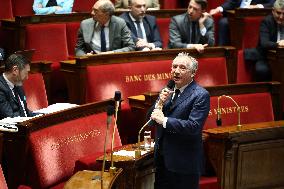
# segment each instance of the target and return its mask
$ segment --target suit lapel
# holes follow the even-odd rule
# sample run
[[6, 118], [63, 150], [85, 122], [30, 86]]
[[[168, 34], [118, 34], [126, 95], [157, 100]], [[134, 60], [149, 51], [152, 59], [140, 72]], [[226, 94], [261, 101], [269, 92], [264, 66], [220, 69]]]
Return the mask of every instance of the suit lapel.
[[184, 36], [189, 36], [185, 38], [188, 40], [185, 42], [190, 43], [191, 43], [191, 21], [189, 19], [188, 15], [186, 14], [185, 13], [184, 22], [183, 28]]
[[0, 80], [0, 82], [3, 83], [1, 84], [5, 86], [5, 87], [8, 91], [10, 97], [12, 97], [13, 101], [17, 104], [19, 104], [19, 102], [17, 98], [17, 97], [14, 96], [11, 89], [10, 88], [7, 83], [3, 76], [4, 75], [1, 75]]
[[177, 99], [175, 103], [171, 106], [170, 111], [171, 111], [176, 108], [179, 104], [183, 102], [192, 95], [196, 87], [196, 85], [195, 81], [191, 81], [193, 82], [187, 86], [184, 91], [183, 91]]
[[85, 39], [86, 43], [90, 43], [92, 39], [94, 31], [94, 28], [96, 23], [93, 19], [90, 23], [90, 25], [86, 26], [85, 29], [86, 30], [85, 35]]
[[147, 40], [149, 41], [151, 37], [151, 34], [150, 27], [146, 19], [148, 18], [144, 17], [143, 20], [143, 25], [144, 27]]
[[113, 17], [111, 17], [109, 24], [109, 50], [112, 50], [113, 48], [113, 40], [115, 35], [116, 27], [116, 23], [115, 23], [111, 20], [113, 20]]

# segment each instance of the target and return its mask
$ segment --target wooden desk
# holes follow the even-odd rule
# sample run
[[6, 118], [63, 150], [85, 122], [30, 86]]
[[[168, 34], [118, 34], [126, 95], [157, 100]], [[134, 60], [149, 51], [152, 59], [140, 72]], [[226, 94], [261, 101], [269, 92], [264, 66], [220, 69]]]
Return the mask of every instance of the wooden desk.
[[284, 121], [277, 121], [273, 122], [266, 122], [243, 125], [239, 130], [237, 126], [225, 127], [220, 127], [218, 128], [205, 130], [204, 133], [208, 135], [206, 139], [205, 144], [208, 148], [209, 159], [212, 163], [217, 173], [219, 184], [220, 182], [221, 189], [238, 189], [261, 188], [284, 188], [284, 164], [283, 160], [284, 154]]
[[192, 56], [197, 58], [226, 57], [226, 63], [228, 78], [229, 83], [236, 83], [236, 62], [236, 52], [235, 48], [231, 47], [207, 47], [204, 53], [200, 54], [194, 49], [170, 49], [158, 51], [142, 52], [142, 51], [107, 54], [100, 54], [88, 57], [77, 57], [76, 60], [62, 61], [61, 64], [61, 70], [65, 75], [70, 98], [69, 101], [73, 103], [81, 104], [85, 102], [86, 82], [86, 70], [87, 66], [96, 66], [108, 64], [118, 64], [132, 62], [143, 62], [159, 60], [172, 60], [176, 57], [178, 53], [183, 52], [187, 52]]
[[6, 170], [5, 171], [8, 185], [10, 189], [16, 188], [20, 184], [25, 183], [27, 174], [26, 176], [27, 169], [31, 160], [29, 156], [30, 152], [28, 140], [28, 136], [33, 132], [58, 124], [65, 122], [74, 120], [94, 114], [105, 111], [107, 106], [107, 105], [114, 104], [112, 100], [99, 101], [101, 102], [87, 104], [46, 115], [38, 117], [32, 119], [18, 124], [18, 133], [4, 133], [3, 155], [3, 159]]
[[[271, 9], [244, 9], [238, 8], [238, 9], [227, 11], [227, 14], [229, 22], [230, 33], [231, 45], [237, 48], [238, 49], [242, 49], [243, 47], [242, 41], [244, 33], [249, 31], [244, 31], [244, 19], [248, 17], [262, 17], [266, 16], [271, 13]], [[259, 32], [259, 28], [256, 28], [254, 32]]]
[[[138, 158], [134, 158], [129, 156], [118, 156], [114, 155], [114, 166], [118, 168], [122, 168], [123, 170], [121, 177], [119, 178], [118, 179], [117, 183], [119, 187], [119, 189], [152, 189], [154, 185], [154, 150], [152, 147], [151, 150], [142, 156]], [[135, 151], [133, 150], [137, 149], [137, 144], [128, 144], [130, 145], [126, 145], [119, 149], [120, 150]], [[109, 168], [110, 164], [110, 155], [109, 153], [106, 157], [106, 167]], [[102, 162], [103, 158], [104, 157], [101, 157], [97, 159], [97, 161]]]
[[[17, 50], [21, 50], [25, 49], [26, 29], [25, 29], [27, 25], [32, 24], [58, 23], [79, 22], [83, 20], [92, 17], [88, 11], [84, 13], [61, 14], [45, 15], [39, 15], [21, 16], [17, 16], [13, 19], [5, 19], [1, 20], [1, 26], [3, 30], [8, 32], [8, 36], [9, 40], [7, 40], [7, 44], [5, 44], [5, 48], [7, 51], [7, 53], [11, 53]], [[162, 10], [155, 10], [147, 11], [147, 15], [148, 14], [155, 16], [158, 18], [169, 18], [176, 15], [181, 14], [186, 12], [186, 9], [164, 9]], [[124, 12], [122, 11], [117, 11], [114, 13], [118, 16]], [[91, 6], [90, 9], [91, 12]]]

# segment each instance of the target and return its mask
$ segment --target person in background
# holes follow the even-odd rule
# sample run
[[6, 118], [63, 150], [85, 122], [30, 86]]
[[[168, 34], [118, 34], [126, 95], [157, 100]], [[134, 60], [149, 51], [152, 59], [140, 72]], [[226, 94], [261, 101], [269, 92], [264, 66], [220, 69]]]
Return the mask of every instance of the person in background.
[[171, 76], [175, 83], [174, 92], [166, 88], [161, 91], [158, 102], [149, 111], [149, 115], [151, 112], [151, 119], [156, 122], [152, 125], [156, 127], [154, 160], [156, 169], [155, 178], [155, 189], [185, 189], [183, 188], [195, 189], [199, 189], [199, 178], [202, 170], [203, 158], [202, 129], [209, 112], [210, 106], [210, 100], [209, 93], [195, 82], [194, 78], [197, 72], [198, 66], [197, 60], [185, 53], [181, 53], [172, 61]]
[[131, 31], [133, 40], [136, 45], [137, 50], [149, 51], [150, 50], [157, 50], [162, 48], [162, 42], [160, 36], [159, 30], [156, 21], [156, 17], [152, 16], [146, 14], [146, 1], [144, 0], [129, 0], [129, 6], [130, 12], [126, 12], [119, 16], [125, 20], [128, 27]]
[[271, 8], [275, 0], [226, 0], [222, 5], [214, 9], [211, 9], [209, 13], [211, 14], [209, 15], [214, 15], [218, 13], [223, 13], [223, 18], [220, 19], [218, 25], [218, 37], [219, 35], [218, 45], [222, 46], [225, 45], [230, 45], [230, 35], [229, 28], [228, 19], [226, 16], [226, 11], [228, 10], [232, 10], [238, 8], [248, 8], [252, 9], [257, 8]]
[[131, 33], [124, 20], [121, 18], [113, 15], [115, 10], [114, 6], [111, 1], [107, 0], [99, 0], [93, 6], [91, 14], [93, 18], [90, 18], [82, 21], [78, 32], [77, 43], [75, 48], [75, 52], [76, 56], [85, 56], [92, 55], [98, 53], [107, 53], [120, 52], [135, 51], [135, 45], [131, 37]]
[[0, 75], [0, 119], [8, 117], [15, 117], [19, 116], [24, 117], [30, 117], [35, 115], [27, 108], [26, 99], [22, 86], [24, 81], [28, 78], [28, 74], [30, 70], [30, 62], [23, 55], [17, 54], [11, 54], [5, 62], [5, 69], [4, 73]]
[[272, 9], [272, 13], [264, 18], [260, 25], [259, 34], [259, 41], [257, 47], [252, 49], [245, 49], [244, 53], [245, 61], [255, 62], [255, 81], [271, 81], [271, 73], [270, 69], [266, 55], [267, 55], [268, 50], [275, 49], [278, 47], [284, 47], [284, 0], [276, 0], [274, 4]]
[[195, 48], [198, 52], [203, 53], [205, 46], [214, 46], [215, 41], [214, 36], [214, 22], [212, 18], [209, 13], [205, 12], [207, 5], [207, 0], [191, 0], [189, 3], [187, 13], [182, 14], [180, 15], [174, 16], [171, 20], [169, 28], [169, 48]]
[[53, 14], [62, 14], [71, 13], [72, 11], [74, 0], [34, 0], [33, 7], [34, 13], [38, 15]]
[[[128, 10], [128, 9], [130, 5], [129, 1], [132, 1], [130, 0], [115, 0], [115, 6], [116, 10]], [[160, 8], [159, 0], [147, 0], [145, 1], [147, 9], [150, 10], [159, 10]]]

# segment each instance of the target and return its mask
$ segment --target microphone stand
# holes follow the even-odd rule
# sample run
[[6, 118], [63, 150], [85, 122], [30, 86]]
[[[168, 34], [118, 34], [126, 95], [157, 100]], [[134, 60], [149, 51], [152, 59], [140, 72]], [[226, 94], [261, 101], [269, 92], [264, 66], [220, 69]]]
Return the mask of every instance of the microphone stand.
[[240, 120], [240, 108], [236, 101], [230, 96], [224, 95], [222, 95], [218, 97], [217, 106], [217, 124], [219, 119], [220, 123], [221, 123], [221, 114], [220, 105], [219, 101], [220, 101], [222, 97], [225, 97], [233, 101], [233, 102], [236, 106], [237, 108], [238, 118], [238, 122], [237, 126], [239, 130], [242, 126]]
[[111, 151], [111, 165], [109, 169], [110, 174], [114, 175], [115, 174], [117, 169], [114, 165], [113, 156], [113, 152], [114, 140], [115, 130], [117, 127], [117, 121], [119, 105], [121, 99], [121, 95], [120, 91], [116, 91], [115, 94], [115, 98], [114, 96], [115, 101], [115, 105], [114, 118], [114, 124], [112, 134]]
[[138, 136], [138, 146], [136, 150], [135, 151], [135, 158], [137, 158], [141, 157], [141, 151], [139, 147], [140, 141], [141, 133], [146, 126], [150, 123], [151, 119], [149, 119], [141, 128], [139, 131]]

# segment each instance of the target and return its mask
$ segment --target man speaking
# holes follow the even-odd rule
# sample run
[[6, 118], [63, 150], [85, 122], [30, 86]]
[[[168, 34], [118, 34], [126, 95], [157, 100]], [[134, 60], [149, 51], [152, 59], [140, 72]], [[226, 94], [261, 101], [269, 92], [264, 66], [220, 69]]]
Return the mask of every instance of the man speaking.
[[155, 189], [183, 189], [187, 188], [194, 189], [199, 189], [199, 179], [201, 172], [203, 155], [202, 134], [202, 129], [209, 112], [210, 106], [210, 102], [209, 93], [203, 88], [197, 84], [194, 80], [198, 66], [197, 60], [193, 58], [186, 53], [180, 53], [173, 61], [171, 70], [171, 74], [175, 84], [174, 92], [167, 88], [163, 89], [159, 96], [159, 102], [162, 102], [163, 106], [161, 109], [156, 105], [152, 107], [151, 119], [155, 121], [157, 129], [155, 144], [155, 164], [156, 168], [155, 183]]

